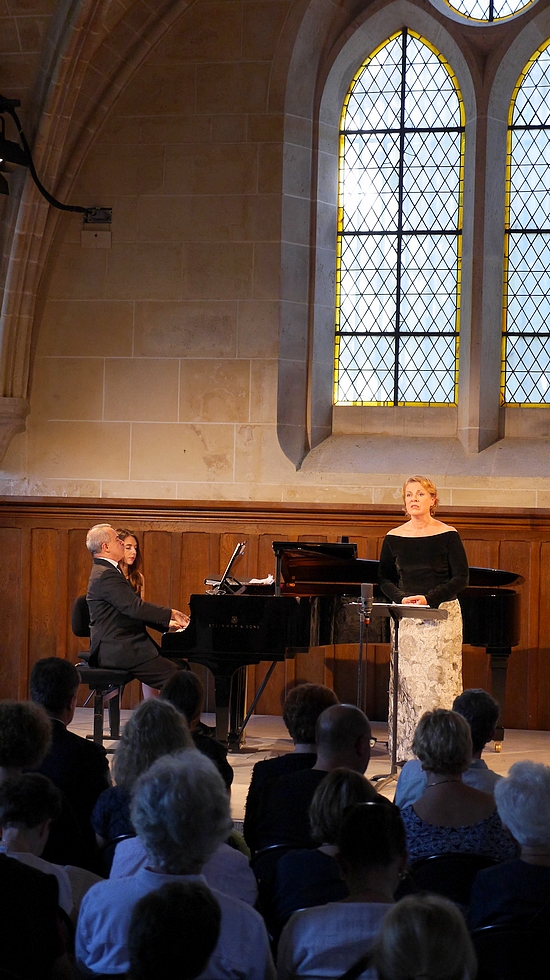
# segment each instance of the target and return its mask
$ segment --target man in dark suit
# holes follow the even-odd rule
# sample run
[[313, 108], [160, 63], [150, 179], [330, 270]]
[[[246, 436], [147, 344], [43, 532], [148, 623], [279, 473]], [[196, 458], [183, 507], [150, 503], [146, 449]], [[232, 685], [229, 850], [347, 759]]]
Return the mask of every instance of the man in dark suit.
[[[50, 717], [52, 728], [52, 740], [51, 747], [37, 771], [46, 776], [62, 791], [77, 822], [83, 846], [86, 850], [86, 862], [88, 867], [94, 867], [96, 844], [90, 821], [91, 813], [99, 796], [111, 783], [106, 753], [103, 747], [68, 730], [67, 726], [73, 721], [80, 678], [76, 666], [60, 657], [43, 658], [36, 662], [31, 672], [30, 691], [32, 701], [42, 705]], [[51, 842], [55, 845], [55, 832]]]
[[124, 555], [124, 544], [110, 524], [95, 525], [87, 534], [86, 544], [94, 559], [88, 586], [87, 599], [90, 615], [90, 664], [127, 670], [146, 685], [158, 689], [178, 670], [175, 664], [159, 655], [159, 649], [147, 632], [146, 625], [163, 632], [170, 626], [187, 627], [190, 618], [178, 610], [160, 606], [144, 601], [138, 597], [117, 565]]

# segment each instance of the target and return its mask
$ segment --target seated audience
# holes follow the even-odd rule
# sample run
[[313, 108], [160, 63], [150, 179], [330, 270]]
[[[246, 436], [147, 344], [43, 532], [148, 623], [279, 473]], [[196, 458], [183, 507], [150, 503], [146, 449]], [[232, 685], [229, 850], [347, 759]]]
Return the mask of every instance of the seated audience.
[[462, 915], [453, 903], [442, 897], [434, 895], [416, 895], [403, 898], [388, 911], [384, 920], [379, 938], [374, 948], [373, 963], [376, 969], [378, 980], [411, 980], [416, 977], [425, 980], [475, 980], [477, 968], [475, 953]]
[[[488, 768], [486, 762], [480, 757], [486, 744], [493, 739], [499, 713], [499, 705], [493, 697], [482, 689], [467, 689], [455, 699], [452, 710], [463, 716], [470, 726], [472, 741], [472, 757], [469, 767], [463, 774], [464, 783], [482, 791], [493, 794], [495, 783], [503, 777]], [[414, 759], [406, 762], [399, 775], [394, 802], [401, 808], [414, 803], [420, 798], [426, 786], [427, 776], [420, 760]]]
[[228, 789], [232, 786], [234, 772], [227, 759], [227, 749], [216, 738], [204, 734], [198, 728], [204, 703], [204, 689], [200, 678], [190, 670], [179, 672], [166, 683], [161, 691], [160, 698], [169, 702], [186, 718], [195, 747], [209, 758], [214, 764], [220, 773]]
[[351, 805], [370, 801], [390, 805], [385, 799], [377, 794], [372, 784], [363, 775], [348, 769], [336, 769], [325, 777], [315, 792], [309, 811], [309, 816], [312, 839], [318, 846], [313, 849], [301, 849], [289, 851], [277, 861], [271, 904], [274, 915], [282, 925], [295, 910], [341, 900], [348, 895], [348, 889], [342, 878], [336, 857], [338, 850], [337, 843], [346, 809]]
[[64, 938], [59, 916], [58, 885], [55, 877], [33, 868], [0, 853], [0, 920], [2, 927], [2, 978], [17, 980], [46, 980], [71, 977]]
[[59, 893], [59, 905], [75, 922], [83, 896], [91, 886], [100, 880], [99, 876], [86, 869], [71, 865], [64, 866], [45, 860], [44, 855], [52, 823], [58, 819], [63, 807], [63, 794], [48, 778], [33, 772], [9, 778], [0, 787], [0, 826], [2, 833], [0, 847], [7, 855], [57, 878]]
[[300, 684], [290, 691], [283, 704], [283, 720], [294, 743], [294, 751], [260, 761], [254, 766], [246, 802], [243, 832], [246, 840], [254, 841], [262, 790], [270, 780], [304, 769], [311, 769], [315, 764], [317, 756], [316, 741], [316, 726], [319, 716], [326, 708], [338, 703], [337, 695], [324, 685], [310, 684]]
[[51, 743], [51, 726], [46, 712], [40, 707], [29, 702], [5, 700], [0, 702], [0, 783], [7, 778], [21, 774], [24, 769], [32, 769], [38, 767], [49, 750]]
[[0, 806], [1, 850], [9, 856], [41, 871], [56, 876], [59, 889], [59, 905], [70, 916], [73, 909], [73, 901], [71, 883], [67, 872], [62, 866], [53, 864], [41, 858], [49, 833], [52, 821], [61, 815], [61, 793], [47, 778], [37, 773], [27, 773], [5, 780], [0, 786]]
[[[341, 901], [299, 911], [292, 916], [282, 932], [279, 945], [277, 963], [279, 980], [290, 980], [295, 977], [339, 977], [367, 952], [378, 935], [385, 915], [394, 900], [394, 895], [407, 861], [405, 832], [398, 808], [391, 804], [364, 803], [354, 805], [344, 820], [338, 841], [338, 859], [349, 895]], [[374, 976], [371, 970], [365, 970], [359, 975], [370, 978]]]
[[72, 732], [67, 727], [73, 720], [80, 678], [76, 667], [69, 661], [56, 657], [37, 660], [32, 670], [30, 680], [30, 694], [33, 702], [42, 705], [50, 718], [52, 737], [50, 749], [37, 770], [54, 783], [65, 795], [75, 815], [83, 840], [93, 862], [96, 850], [96, 844], [90, 821], [93, 808], [99, 796], [111, 783], [106, 752], [103, 747]]
[[164, 884], [158, 891], [147, 894], [136, 903], [130, 921], [128, 942], [130, 965], [128, 980], [192, 980], [204, 972], [219, 939], [221, 920], [221, 912], [219, 904], [210, 890], [199, 882], [178, 882]]
[[172, 705], [155, 699], [141, 702], [124, 727], [122, 735], [114, 754], [113, 773], [116, 785], [106, 790], [100, 795], [92, 813], [92, 824], [100, 846], [117, 837], [135, 833], [130, 817], [130, 794], [138, 778], [157, 759], [166, 754], [193, 746], [185, 718]]
[[470, 923], [472, 928], [491, 924], [508, 923], [519, 926], [545, 929], [550, 926], [550, 767], [529, 761], [513, 764], [507, 778], [500, 781], [495, 789], [496, 806], [501, 819], [520, 846], [520, 857], [479, 873], [473, 885], [470, 912]]
[[[231, 827], [228, 796], [222, 780], [212, 763], [194, 749], [157, 760], [139, 779], [134, 790], [131, 811], [132, 823], [144, 845], [148, 864], [130, 877], [102, 881], [89, 890], [83, 901], [77, 927], [76, 944], [77, 963], [85, 974], [120, 974], [128, 971], [130, 964], [128, 943], [131, 916], [138, 899], [170, 882], [204, 882], [200, 870], [227, 836]], [[212, 891], [221, 909], [220, 938], [202, 977], [219, 980], [239, 977], [243, 980], [266, 980], [274, 975], [267, 934], [262, 919], [256, 911], [244, 903], [219, 892]]]
[[[210, 887], [254, 906], [258, 896], [258, 888], [255, 876], [250, 866], [248, 858], [240, 851], [223, 841], [201, 869], [201, 873]], [[133, 875], [148, 863], [144, 844], [138, 836], [120, 842], [116, 847], [110, 871], [110, 878], [124, 878]]]
[[317, 761], [312, 768], [292, 773], [270, 781], [262, 792], [258, 814], [257, 829], [253, 842], [246, 840], [249, 845], [257, 850], [271, 845], [278, 844], [309, 848], [314, 846], [309, 824], [309, 807], [316, 789], [327, 774], [338, 768], [346, 768], [364, 774], [370, 757], [371, 741], [371, 730], [369, 721], [365, 714], [355, 706], [336, 704], [326, 709], [318, 718], [316, 729]]
[[[35, 769], [39, 766], [49, 750], [52, 736], [50, 720], [41, 706], [30, 702], [0, 701], [0, 783], [11, 776], [20, 775], [24, 769]], [[44, 859], [57, 864], [70, 864], [80, 867], [86, 867], [90, 856], [84, 842], [74, 813], [67, 798], [62, 793], [61, 814], [52, 824], [49, 839], [43, 854]]]
[[413, 741], [413, 750], [427, 774], [426, 786], [422, 795], [414, 804], [403, 808], [401, 812], [407, 833], [407, 844], [411, 863], [430, 855], [452, 852], [462, 852], [482, 854], [497, 861], [504, 861], [516, 856], [517, 847], [503, 826], [495, 807], [494, 797], [465, 784], [461, 778], [471, 762], [472, 744], [470, 728], [466, 720], [454, 711], [436, 709], [423, 715], [418, 724]]

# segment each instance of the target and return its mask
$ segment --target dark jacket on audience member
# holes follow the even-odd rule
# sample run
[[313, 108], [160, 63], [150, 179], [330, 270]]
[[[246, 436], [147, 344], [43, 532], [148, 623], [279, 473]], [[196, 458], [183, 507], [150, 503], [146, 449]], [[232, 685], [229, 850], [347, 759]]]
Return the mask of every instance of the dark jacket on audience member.
[[262, 791], [256, 837], [253, 845], [247, 840], [248, 844], [256, 850], [275, 844], [286, 844], [298, 848], [310, 848], [314, 846], [309, 825], [309, 808], [315, 791], [327, 774], [326, 770], [306, 769], [271, 781]]
[[48, 974], [56, 959], [65, 952], [59, 925], [58, 894], [58, 883], [56, 877], [42, 872], [4, 854], [0, 854], [0, 916], [2, 940], [1, 969], [22, 980], [38, 980]]
[[526, 926], [537, 916], [532, 926], [538, 929], [548, 929], [550, 925], [550, 867], [529, 864], [517, 858], [479, 872], [472, 888], [469, 919], [471, 928], [494, 924], [512, 922]]
[[251, 841], [255, 840], [257, 835], [257, 828], [260, 812], [260, 803], [264, 788], [273, 780], [306, 769], [311, 769], [316, 763], [316, 753], [304, 753], [292, 752], [270, 759], [259, 761], [253, 768], [252, 775], [246, 802], [243, 833], [248, 845], [252, 846]]

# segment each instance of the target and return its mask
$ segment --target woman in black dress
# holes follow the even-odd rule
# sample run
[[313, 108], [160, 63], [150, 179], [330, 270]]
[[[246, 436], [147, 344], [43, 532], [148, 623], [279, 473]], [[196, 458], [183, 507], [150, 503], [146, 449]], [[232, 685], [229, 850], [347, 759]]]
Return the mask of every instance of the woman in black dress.
[[[455, 528], [435, 519], [434, 514], [438, 502], [436, 486], [427, 477], [413, 476], [404, 483], [402, 493], [408, 522], [388, 532], [383, 544], [380, 558], [379, 579], [381, 589], [393, 602], [447, 609], [448, 619], [439, 621], [401, 620], [399, 635], [398, 742], [398, 761], [413, 758], [412, 742], [417, 722], [424, 712], [440, 707], [451, 708], [455, 697], [462, 692], [462, 620], [457, 595], [468, 583], [468, 563], [460, 537]], [[392, 717], [393, 693], [390, 689], [390, 733]]]

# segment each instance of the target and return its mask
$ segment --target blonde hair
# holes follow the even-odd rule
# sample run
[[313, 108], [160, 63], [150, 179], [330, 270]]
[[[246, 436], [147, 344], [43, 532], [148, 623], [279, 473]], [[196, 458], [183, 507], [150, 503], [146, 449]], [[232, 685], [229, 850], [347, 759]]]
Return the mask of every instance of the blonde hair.
[[426, 492], [428, 492], [433, 499], [430, 508], [430, 514], [433, 516], [439, 501], [437, 494], [437, 489], [434, 483], [428, 478], [423, 476], [415, 475], [407, 479], [402, 486], [402, 497], [404, 505], [405, 513], [407, 513], [406, 509], [405, 498], [406, 489], [409, 484], [415, 482], [420, 484]]
[[472, 742], [470, 725], [458, 712], [442, 709], [436, 709], [422, 715], [415, 732], [412, 747], [415, 754], [421, 762], [424, 770], [440, 773], [458, 774], [468, 770], [472, 755]]
[[386, 914], [379, 939], [374, 949], [373, 963], [381, 980], [473, 980], [478, 973], [475, 952], [462, 914], [451, 901], [436, 895], [409, 895], [393, 905]]

